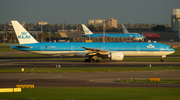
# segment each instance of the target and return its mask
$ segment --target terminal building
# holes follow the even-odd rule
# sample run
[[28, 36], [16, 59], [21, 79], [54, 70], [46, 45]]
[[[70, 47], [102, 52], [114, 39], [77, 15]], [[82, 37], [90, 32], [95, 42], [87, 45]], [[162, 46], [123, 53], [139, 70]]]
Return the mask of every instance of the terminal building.
[[117, 20], [112, 18], [110, 18], [106, 21], [107, 23], [110, 27], [112, 27], [117, 28]]
[[108, 18], [108, 20], [97, 19], [97, 20], [94, 19], [88, 20], [88, 25], [93, 25], [97, 26], [102, 25], [103, 22], [107, 22], [105, 23], [107, 24], [111, 27], [117, 28], [117, 20], [112, 18]]
[[171, 15], [171, 30], [173, 31], [177, 31], [178, 33], [178, 38], [180, 38], [180, 9], [173, 9], [173, 15]]
[[96, 19], [90, 19], [92, 20], [88, 20], [88, 25], [96, 25], [94, 26], [100, 25], [104, 22], [106, 21], [101, 19], [94, 20]]

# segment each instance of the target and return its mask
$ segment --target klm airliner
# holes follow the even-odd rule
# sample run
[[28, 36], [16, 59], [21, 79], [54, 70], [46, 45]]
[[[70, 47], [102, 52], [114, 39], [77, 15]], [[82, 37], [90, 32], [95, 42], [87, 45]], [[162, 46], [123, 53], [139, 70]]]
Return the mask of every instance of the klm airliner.
[[126, 37], [130, 38], [130, 37], [134, 39], [139, 41], [140, 40], [144, 40], [145, 37], [143, 35], [136, 33], [123, 34], [94, 34], [83, 24], [81, 24], [85, 34], [81, 36], [86, 37], [95, 37], [100, 38], [104, 36], [105, 35], [105, 37], [121, 37], [126, 38]]
[[[143, 35], [148, 39], [159, 39], [160, 37], [158, 34], [154, 33], [138, 33], [142, 35]], [[129, 34], [129, 33], [124, 25], [122, 24], [124, 34]], [[131, 32], [131, 34], [132, 34], [132, 33]]]
[[40, 43], [33, 38], [16, 20], [12, 20], [14, 21], [11, 21], [16, 34], [20, 44], [16, 45], [11, 45], [12, 48], [24, 51], [26, 51], [39, 54], [57, 56], [84, 56], [89, 57], [89, 59], [85, 59], [86, 62], [96, 62], [100, 61], [96, 59], [97, 57], [108, 58], [112, 60], [116, 60], [121, 61], [123, 60], [124, 56], [162, 56], [162, 58], [167, 57], [165, 56], [175, 52], [176, 51], [169, 46], [164, 44], [156, 43], [135, 43], [137, 42], [131, 43], [123, 43], [125, 42], [120, 43], [116, 42], [116, 43], [109, 42], [109, 43], [98, 42], [94, 43], [78, 42], [45, 42]]

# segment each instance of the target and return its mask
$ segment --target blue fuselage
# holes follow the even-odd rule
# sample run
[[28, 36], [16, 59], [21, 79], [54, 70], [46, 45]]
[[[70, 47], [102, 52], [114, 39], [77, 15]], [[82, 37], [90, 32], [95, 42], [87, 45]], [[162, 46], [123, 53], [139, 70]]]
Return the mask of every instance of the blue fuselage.
[[53, 43], [55, 42], [48, 43], [50, 42], [46, 42], [42, 43], [26, 44], [21, 44], [21, 46], [26, 46], [30, 48], [19, 48], [15, 46], [12, 46], [12, 48], [20, 50], [29, 51], [85, 51], [85, 49], [81, 47], [93, 48], [102, 50], [111, 51], [175, 51], [169, 46], [164, 44], [156, 43], [139, 43], [131, 42], [133, 43], [115, 42], [108, 42], [104, 43], [100, 42], [89, 43], [83, 42], [61, 42]]
[[125, 38], [126, 37], [131, 38], [129, 37], [134, 38], [146, 38], [144, 36], [136, 33], [130, 33], [126, 34], [87, 34], [81, 36], [86, 37], [93, 37], [100, 38], [104, 36], [105, 35], [105, 37], [124, 37]]

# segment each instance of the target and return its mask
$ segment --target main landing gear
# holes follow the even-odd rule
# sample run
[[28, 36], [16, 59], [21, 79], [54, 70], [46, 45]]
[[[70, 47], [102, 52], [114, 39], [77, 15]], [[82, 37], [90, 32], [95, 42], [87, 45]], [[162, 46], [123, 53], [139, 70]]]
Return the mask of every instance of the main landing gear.
[[165, 57], [167, 56], [166, 55], [162, 56], [162, 57], [160, 61], [163, 62]]
[[96, 62], [100, 62], [97, 58], [96, 60], [97, 56], [91, 56], [93, 57], [89, 57], [89, 59], [85, 59], [85, 62], [89, 62], [92, 63]]

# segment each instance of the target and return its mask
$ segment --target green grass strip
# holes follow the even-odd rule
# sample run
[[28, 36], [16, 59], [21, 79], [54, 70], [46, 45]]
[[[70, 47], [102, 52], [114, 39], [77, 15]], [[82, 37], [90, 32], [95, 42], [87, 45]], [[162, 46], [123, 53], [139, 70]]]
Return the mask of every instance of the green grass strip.
[[173, 48], [175, 49], [175, 53], [171, 54], [172, 55], [180, 55], [180, 48]]
[[40, 88], [26, 89], [22, 89], [22, 92], [20, 93], [0, 93], [0, 99], [26, 99], [33, 98], [36, 100], [180, 100], [180, 94], [179, 96], [180, 90], [180, 89], [164, 88], [110, 88], [82, 87], [57, 87], [55, 88]]
[[[139, 57], [135, 58], [126, 58], [126, 57], [122, 60], [125, 61], [158, 61], [159, 62], [161, 58], [160, 57], [158, 58], [159, 57], [155, 58], [147, 58], [149, 57], [145, 58], [137, 58]], [[173, 58], [164, 58], [164, 61], [173, 61], [180, 62], [180, 57], [177, 57]]]
[[153, 65], [150, 69], [150, 67], [113, 67], [113, 64], [112, 67], [108, 68], [109, 67], [75, 67], [69, 68], [71, 67], [66, 68], [62, 66], [61, 68], [24, 68], [24, 71], [22, 72], [21, 69], [22, 68], [0, 68], [0, 73], [77, 73], [88, 72], [118, 72], [129, 71], [127, 72], [134, 71], [146, 71], [163, 70], [180, 70], [180, 66], [178, 66], [172, 67], [174, 66], [168, 67], [169, 66], [163, 67], [153, 67]]
[[0, 45], [0, 52], [7, 52], [16, 51], [20, 51], [15, 49], [10, 49], [11, 46], [3, 44], [4, 45]]

